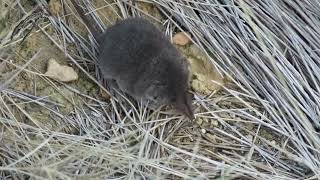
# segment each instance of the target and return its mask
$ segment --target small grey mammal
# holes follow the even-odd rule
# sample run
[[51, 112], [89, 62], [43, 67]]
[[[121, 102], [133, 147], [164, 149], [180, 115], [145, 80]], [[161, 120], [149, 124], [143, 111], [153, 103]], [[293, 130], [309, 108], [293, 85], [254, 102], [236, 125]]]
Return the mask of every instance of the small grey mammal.
[[191, 97], [188, 91], [188, 76], [189, 78], [188, 64], [186, 60], [179, 51], [157, 27], [143, 18], [127, 18], [106, 29], [106, 31], [102, 34], [97, 33], [90, 22], [84, 15], [84, 13], [80, 6], [76, 4], [74, 0], [70, 0], [76, 8], [79, 14], [99, 43], [99, 47], [98, 66], [107, 82], [114, 80], [120, 89], [137, 100], [142, 100], [151, 103], [151, 107], [158, 107], [162, 105], [170, 105], [191, 119], [195, 119], [191, 103]]

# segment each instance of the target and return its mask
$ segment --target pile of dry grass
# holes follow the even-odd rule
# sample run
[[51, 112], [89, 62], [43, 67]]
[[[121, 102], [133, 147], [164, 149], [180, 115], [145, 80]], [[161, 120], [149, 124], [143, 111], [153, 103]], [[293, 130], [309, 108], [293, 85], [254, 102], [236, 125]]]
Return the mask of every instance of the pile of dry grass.
[[[195, 95], [195, 101], [197, 122], [187, 122], [179, 116], [170, 115], [165, 112], [150, 112], [147, 108], [128, 100], [118, 101], [113, 99], [106, 101], [78, 90], [76, 86], [55, 82], [45, 78], [35, 67], [28, 67], [39, 54], [36, 54], [21, 66], [10, 60], [10, 46], [15, 46], [21, 39], [19, 34], [14, 41], [3, 41], [0, 47], [1, 61], [14, 65], [13, 74], [19, 76], [22, 71], [43, 78], [58, 91], [63, 86], [78, 96], [77, 103], [73, 99], [69, 99], [73, 105], [71, 113], [66, 114], [59, 109], [64, 105], [28, 92], [17, 91], [9, 85], [17, 76], [4, 80], [0, 87], [0, 174], [1, 178], [26, 177], [45, 179], [101, 179], [110, 178], [133, 179], [170, 179], [174, 178], [199, 179], [234, 179], [320, 179], [320, 139], [319, 135], [320, 123], [320, 32], [320, 1], [267, 0], [217, 1], [210, 0], [192, 1], [181, 0], [169, 1], [149, 1], [162, 12], [162, 19], [149, 15], [150, 19], [162, 22], [169, 36], [177, 29], [185, 29], [189, 31], [195, 43], [210, 56], [212, 61], [231, 82], [225, 85], [221, 91], [210, 96]], [[88, 77], [96, 82], [94, 65], [95, 54], [93, 41], [88, 41], [72, 28], [67, 22], [67, 17], [76, 14], [64, 14], [57, 17], [49, 16], [47, 20], [39, 23], [40, 31], [57, 47]], [[136, 15], [144, 15], [148, 13], [126, 1], [103, 2], [104, 6], [95, 7], [90, 0], [82, 0], [88, 2], [87, 7], [96, 23], [103, 29], [109, 17], [98, 15], [98, 9], [111, 8], [118, 18]], [[34, 118], [27, 109], [22, 108], [22, 104], [34, 104], [50, 112], [51, 123], [56, 122], [60, 125], [57, 129], [45, 126]], [[73, 12], [65, 1], [62, 6], [68, 13]], [[27, 14], [22, 5], [17, 2], [15, 7]], [[37, 2], [45, 7], [45, 2], [40, 0]]]

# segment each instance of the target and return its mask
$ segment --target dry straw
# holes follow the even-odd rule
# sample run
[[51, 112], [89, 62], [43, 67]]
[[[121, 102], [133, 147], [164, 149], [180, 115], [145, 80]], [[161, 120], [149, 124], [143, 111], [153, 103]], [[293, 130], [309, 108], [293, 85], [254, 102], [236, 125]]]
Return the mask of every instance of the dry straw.
[[[215, 0], [163, 0], [155, 1], [147, 0], [143, 2], [154, 4], [162, 13], [167, 34], [172, 36], [174, 29], [187, 29], [193, 37], [194, 42], [206, 53], [223, 74], [231, 79], [233, 85], [224, 86], [221, 93], [206, 97], [196, 94], [194, 103], [197, 107], [196, 116], [200, 119], [219, 122], [217, 127], [197, 126], [195, 122], [187, 122], [179, 116], [175, 116], [167, 112], [151, 112], [145, 107], [130, 101], [120, 94], [109, 102], [89, 95], [68, 84], [60, 84], [44, 77], [28, 63], [34, 59], [26, 60], [26, 66], [19, 66], [5, 58], [4, 53], [0, 53], [2, 62], [13, 63], [17, 68], [13, 77], [0, 84], [0, 178], [5, 179], [14, 177], [38, 179], [106, 179], [110, 178], [125, 179], [234, 179], [320, 179], [320, 54], [320, 1], [312, 0], [299, 1], [295, 0], [260, 0], [219, 1]], [[47, 15], [47, 20], [37, 24], [37, 31], [44, 33], [84, 74], [99, 84], [99, 72], [88, 71], [90, 65], [96, 57], [94, 40], [88, 41], [66, 23], [67, 16], [78, 16], [70, 7], [70, 1], [60, 1], [68, 13], [59, 17]], [[22, 71], [27, 72], [40, 77], [59, 92], [61, 85], [80, 97], [80, 103], [76, 103], [74, 99], [66, 99], [74, 106], [71, 114], [64, 114], [59, 109], [63, 104], [25, 92], [16, 91], [6, 85]], [[109, 17], [98, 16], [97, 12], [106, 7], [112, 7], [119, 18], [135, 15], [146, 15], [152, 20], [162, 21], [144, 11], [137, 5], [133, 6], [131, 1], [104, 1], [105, 6], [97, 7], [89, 0], [81, 0], [96, 24], [102, 29], [107, 27], [102, 22]], [[34, 103], [51, 112], [52, 119], [61, 124], [61, 128], [54, 130], [42, 125], [22, 107], [22, 103]], [[0, 46], [0, 51], [18, 43], [22, 37], [18, 34], [14, 40], [3, 40]], [[15, 6], [28, 15], [20, 1], [15, 1]], [[69, 50], [72, 43], [77, 47], [78, 56]], [[45, 11], [46, 1], [38, 0], [37, 3], [42, 5], [42, 11]], [[55, 27], [54, 35], [48, 33], [47, 27]], [[17, 118], [17, 112], [29, 121], [22, 121]]]

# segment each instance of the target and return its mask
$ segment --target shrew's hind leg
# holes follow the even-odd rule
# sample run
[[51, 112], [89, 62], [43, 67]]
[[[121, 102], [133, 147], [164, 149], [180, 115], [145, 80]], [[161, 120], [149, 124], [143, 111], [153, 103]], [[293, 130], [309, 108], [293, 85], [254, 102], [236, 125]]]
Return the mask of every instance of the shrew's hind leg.
[[115, 91], [118, 91], [119, 89], [119, 88], [115, 80], [113, 79], [105, 79], [105, 78], [101, 80], [101, 82], [106, 89], [107, 89], [110, 94], [111, 97], [114, 98], [119, 99], [119, 96], [118, 98], [119, 94]]

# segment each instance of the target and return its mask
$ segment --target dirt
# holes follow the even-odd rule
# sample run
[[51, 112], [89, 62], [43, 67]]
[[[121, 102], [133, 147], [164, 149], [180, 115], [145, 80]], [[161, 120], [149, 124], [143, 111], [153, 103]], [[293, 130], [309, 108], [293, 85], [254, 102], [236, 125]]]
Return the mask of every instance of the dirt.
[[187, 58], [188, 61], [190, 65], [191, 85], [192, 89], [197, 92], [205, 95], [209, 95], [216, 91], [218, 91], [224, 83], [224, 77], [220, 74], [218, 70], [214, 65], [208, 56], [203, 52], [202, 52], [198, 46], [194, 44], [190, 44], [192, 45], [180, 47], [181, 50]]
[[[27, 62], [32, 56], [42, 48], [41, 54], [33, 62], [27, 69], [34, 72], [42, 74], [46, 73], [47, 63], [50, 58], [56, 59], [60, 64], [69, 65], [69, 61], [65, 56], [43, 33], [32, 31], [29, 37], [22, 42], [19, 42], [4, 49], [11, 52], [8, 61], [12, 62], [12, 64], [6, 63], [2, 74], [12, 74], [17, 68], [13, 64], [17, 66], [21, 66]], [[59, 108], [60, 113], [66, 115], [72, 113], [76, 104], [70, 102], [78, 102], [79, 97], [63, 85], [43, 76], [40, 76], [24, 71], [15, 78], [14, 82], [10, 84], [10, 88], [18, 92], [25, 92], [40, 97], [47, 97], [46, 99], [61, 105]], [[45, 129], [49, 129], [56, 130], [61, 126], [52, 118], [52, 114], [49, 110], [34, 103], [28, 103], [21, 106], [30, 116], [34, 121], [39, 122], [41, 127], [45, 127]], [[82, 79], [68, 84], [71, 87], [82, 90], [89, 94], [96, 94], [98, 87], [93, 88], [92, 82], [82, 74], [81, 75]], [[7, 17], [13, 17], [10, 13], [10, 11], [5, 11], [8, 13], [2, 13], [0, 19]], [[7, 27], [0, 32], [0, 34], [5, 34], [14, 27]], [[18, 114], [22, 112], [16, 111], [16, 117], [20, 119]], [[52, 29], [47, 32], [54, 32]], [[2, 80], [8, 76], [3, 76]], [[32, 124], [31, 119], [28, 124]], [[55, 3], [58, 1], [50, 1]]]
[[[9, 61], [16, 65], [22, 66], [28, 60], [41, 48], [43, 49], [42, 53], [27, 69], [42, 74], [46, 72], [47, 61], [51, 58], [57, 60], [59, 64], [72, 66], [76, 69], [79, 76], [78, 80], [68, 83], [65, 85], [45, 77], [26, 72], [21, 73], [9, 87], [15, 91], [28, 93], [39, 97], [43, 97], [59, 105], [55, 107], [63, 117], [66, 117], [74, 112], [75, 107], [81, 107], [88, 100], [66, 87], [75, 88], [78, 92], [87, 96], [99, 98], [103, 101], [107, 101], [108, 97], [100, 92], [100, 88], [82, 72], [69, 62], [69, 60], [43, 33], [33, 31], [29, 37], [24, 40], [21, 44], [17, 43], [10, 46], [5, 49], [10, 55]], [[237, 136], [231, 128], [243, 128], [238, 130], [247, 135], [247, 139], [253, 140], [254, 135], [247, 132], [257, 132], [258, 126], [245, 119], [237, 117], [233, 114], [227, 114], [223, 112], [217, 112], [216, 115], [222, 118], [210, 119], [203, 115], [198, 116], [196, 120], [192, 122], [192, 125], [178, 131], [175, 137], [169, 142], [176, 146], [181, 147], [186, 144], [194, 145], [195, 141], [199, 139], [208, 143], [202, 143], [200, 148], [204, 149], [202, 153], [213, 158], [208, 152], [228, 149], [228, 145], [221, 140], [226, 138], [224, 134], [219, 133], [218, 129], [224, 129], [237, 137]], [[222, 101], [220, 97], [229, 96], [228, 92], [221, 90], [221, 85], [226, 85], [225, 81], [213, 64], [214, 59], [210, 58], [205, 54], [195, 45], [190, 44], [183, 46], [177, 46], [183, 53], [190, 65], [192, 90], [200, 95], [212, 95], [216, 104], [210, 107], [212, 111], [231, 108], [243, 108], [238, 103], [237, 99], [233, 97]], [[19, 106], [28, 113], [32, 120], [21, 115], [21, 111], [17, 109], [13, 109], [15, 117], [20, 121], [28, 120], [27, 124], [33, 124], [33, 121], [38, 123], [42, 128], [57, 131], [63, 131], [67, 133], [77, 131], [73, 130], [61, 129], [61, 127], [68, 126], [61, 118], [57, 118], [50, 110], [50, 106], [46, 108], [34, 103], [19, 104]], [[9, 4], [6, 8], [5, 2], [10, 2], [10, 0], [2, 0], [0, 6], [0, 39], [5, 36], [10, 30], [16, 19], [8, 10]], [[98, 10], [101, 19], [107, 27], [120, 19], [119, 10], [114, 4]], [[138, 6], [142, 9], [158, 19], [162, 19], [161, 15], [155, 7], [148, 3], [143, 3], [139, 2]], [[68, 19], [71, 27], [84, 36], [87, 32], [81, 22], [70, 16]], [[262, 129], [258, 135], [270, 141], [281, 142], [281, 138], [270, 131]], [[54, 14], [59, 15], [63, 14], [63, 9], [60, 4], [60, 0], [50, 0], [50, 8]], [[0, 81], [6, 78], [4, 75], [15, 71], [18, 68], [8, 63], [6, 63], [0, 71]], [[196, 104], [197, 113], [208, 112], [201, 104]], [[94, 0], [95, 7], [101, 7], [105, 2], [98, 0]], [[151, 21], [163, 29], [160, 22], [151, 19]], [[56, 31], [49, 27], [48, 31], [52, 34]], [[12, 17], [8, 21], [7, 17]], [[236, 149], [241, 153], [241, 149]], [[257, 143], [264, 143], [260, 141]], [[148, 16], [142, 13], [146, 17]]]
[[[14, 83], [12, 83], [11, 88], [17, 91], [29, 93], [41, 97], [45, 97], [54, 102], [63, 105], [59, 107], [61, 114], [71, 114], [76, 104], [70, 102], [78, 102], [73, 99], [79, 99], [79, 97], [68, 89], [63, 85], [45, 77], [36, 75], [26, 72], [22, 72], [16, 79]], [[49, 59], [54, 58], [59, 64], [66, 65], [72, 65], [60, 50], [42, 33], [33, 31], [30, 36], [18, 46], [14, 45], [9, 48], [11, 51], [15, 52], [15, 56], [11, 57], [12, 62], [17, 65], [21, 66], [37, 52], [41, 48], [43, 49], [42, 54], [27, 69], [44, 74], [46, 70], [46, 66]], [[209, 95], [220, 90], [220, 86], [211, 80], [223, 84], [223, 78], [214, 67], [209, 57], [205, 54], [195, 45], [190, 43], [187, 45], [178, 47], [187, 59], [190, 65], [191, 77], [191, 86], [194, 91], [205, 95]], [[100, 88], [83, 73], [78, 70], [79, 76], [78, 80], [67, 84], [82, 93], [94, 97], [100, 94]], [[109, 26], [119, 20], [119, 11], [114, 4], [107, 7], [99, 8], [105, 3], [100, 1], [94, 1], [94, 5], [99, 9], [98, 12], [105, 25]], [[31, 117], [38, 121], [45, 126], [49, 124], [56, 124], [50, 116], [50, 111], [46, 109], [42, 109], [37, 105], [29, 104], [23, 107], [30, 113]], [[161, 21], [162, 17], [159, 11], [149, 3], [139, 2], [137, 5], [144, 11]], [[84, 27], [82, 23], [69, 15], [68, 20], [70, 24], [75, 30], [81, 34], [87, 33]], [[59, 0], [51, 0], [49, 6], [50, 10], [56, 15], [63, 15], [63, 9]], [[8, 63], [5, 72], [11, 72], [17, 68]], [[208, 120], [202, 120], [210, 127], [217, 126], [217, 121], [211, 122], [205, 122]], [[149, 18], [155, 24], [160, 27], [161, 23]], [[54, 30], [49, 27], [48, 32], [53, 36]], [[137, 11], [143, 16], [148, 18], [148, 15]], [[3, 17], [9, 15], [4, 13]]]
[[0, 3], [0, 39], [6, 35], [8, 31], [8, 25], [9, 23], [7, 17], [8, 17], [8, 13], [12, 4], [13, 3], [9, 1], [11, 0], [2, 0]]

